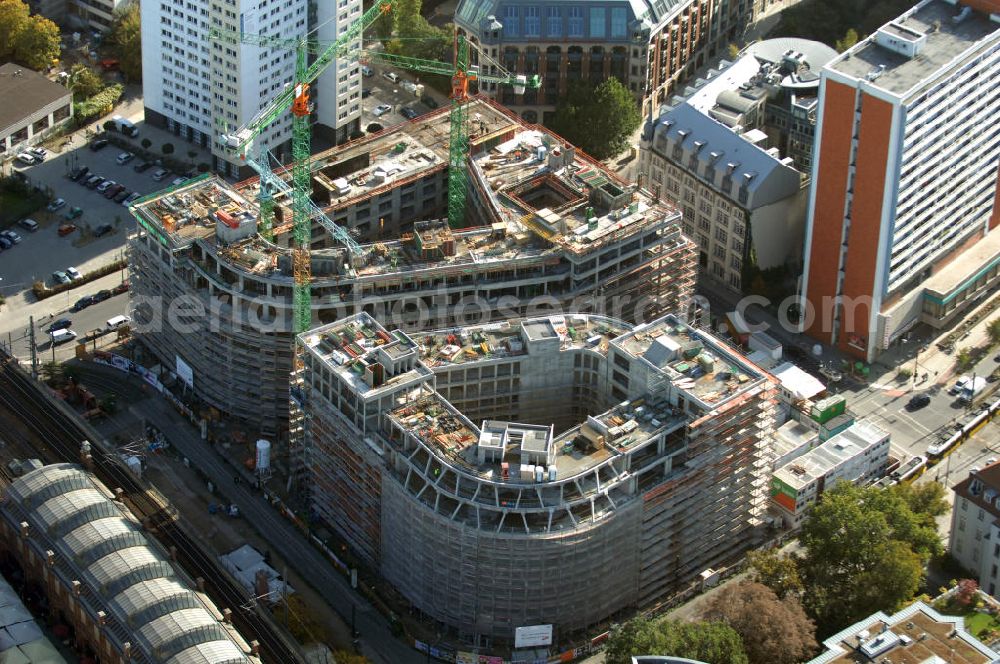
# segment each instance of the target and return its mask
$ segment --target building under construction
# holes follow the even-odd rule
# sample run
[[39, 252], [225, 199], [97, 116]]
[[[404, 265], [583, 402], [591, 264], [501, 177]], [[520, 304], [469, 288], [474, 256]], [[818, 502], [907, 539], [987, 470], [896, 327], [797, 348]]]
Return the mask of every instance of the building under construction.
[[553, 624], [557, 640], [624, 611], [651, 606], [713, 566], [720, 566], [754, 544], [766, 508], [776, 393], [774, 379], [718, 340], [670, 315], [637, 327], [595, 314], [554, 315], [418, 333], [389, 330], [362, 312], [299, 335], [303, 349], [308, 462], [314, 510], [422, 613], [445, 624], [466, 642], [483, 648], [510, 640], [518, 626]]
[[[313, 198], [334, 222], [351, 231], [362, 244], [348, 249], [337, 244], [323, 224], [315, 223], [311, 258], [312, 321], [322, 324], [365, 311], [402, 330], [423, 330], [557, 309], [607, 312], [630, 320], [686, 310], [696, 269], [694, 245], [680, 233], [678, 210], [623, 182], [559, 138], [538, 127], [526, 125], [490, 101], [470, 101], [469, 203], [465, 229], [453, 229], [438, 219], [446, 205], [449, 121], [444, 109], [313, 157]], [[277, 197], [273, 242], [260, 235], [256, 180], [232, 186], [208, 174], [148, 198], [131, 207], [139, 225], [128, 241], [128, 253], [134, 320], [148, 347], [209, 405], [258, 427], [263, 435], [280, 439], [288, 429], [289, 375], [293, 368], [291, 215], [287, 200]]]

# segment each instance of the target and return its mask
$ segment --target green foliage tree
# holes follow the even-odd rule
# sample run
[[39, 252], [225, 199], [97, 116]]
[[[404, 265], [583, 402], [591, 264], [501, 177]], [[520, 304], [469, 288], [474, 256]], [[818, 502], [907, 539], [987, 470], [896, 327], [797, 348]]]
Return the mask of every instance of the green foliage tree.
[[637, 654], [670, 655], [708, 662], [725, 662], [729, 664], [748, 664], [748, 659], [739, 636], [730, 626], [716, 622], [701, 622], [687, 623], [668, 621], [654, 623], [643, 618], [635, 618], [625, 623], [613, 631], [606, 644], [605, 655], [607, 664], [629, 664], [632, 656]]
[[807, 660], [817, 647], [814, 623], [807, 616], [798, 599], [792, 595], [781, 600], [768, 586], [750, 581], [727, 585], [712, 598], [702, 616], [706, 620], [720, 622], [729, 626], [739, 635], [747, 654], [750, 664], [795, 664]]
[[31, 15], [29, 7], [23, 0], [0, 0], [0, 62], [14, 61], [31, 69], [42, 71], [47, 70], [60, 55], [60, 35], [58, 27], [50, 20], [40, 15]]
[[104, 89], [100, 92], [84, 101], [75, 104], [75, 116], [78, 124], [85, 124], [93, 119], [111, 111], [121, 96], [124, 88], [121, 84], [114, 84]]
[[781, 13], [781, 22], [772, 35], [778, 37], [793, 36], [821, 41], [835, 47], [847, 40], [848, 30], [853, 29], [857, 35], [867, 35], [912, 6], [912, 0], [838, 0], [838, 2], [804, 2], [787, 9]]
[[601, 160], [607, 159], [621, 152], [626, 146], [631, 135], [639, 126], [641, 117], [632, 95], [617, 78], [612, 77], [593, 87], [583, 81], [571, 86], [566, 96], [560, 100], [550, 126], [555, 131], [594, 157]]
[[987, 325], [986, 329], [991, 347], [1000, 344], [1000, 316], [990, 321]]
[[859, 38], [857, 31], [853, 28], [849, 28], [843, 38], [836, 41], [835, 44], [835, 49], [839, 52], [843, 52], [851, 48], [858, 42]]
[[148, 138], [143, 138], [140, 142], [140, 143], [143, 148], [144, 149], [148, 150], [152, 145], [152, 141]]
[[376, 36], [385, 41], [386, 52], [422, 59], [451, 61], [451, 53], [454, 28], [450, 24], [440, 28], [430, 24], [421, 14], [422, 0], [397, 0], [392, 3], [391, 16], [391, 25], [387, 19], [380, 19], [374, 27]]
[[775, 549], [759, 551], [751, 551], [748, 555], [748, 560], [751, 578], [766, 586], [774, 592], [779, 599], [800, 596], [804, 589], [796, 559], [789, 556], [783, 556]]
[[136, 2], [127, 4], [124, 8], [117, 12], [109, 38], [109, 42], [119, 62], [119, 67], [125, 77], [126, 81], [130, 83], [142, 81], [140, 4]]
[[880, 610], [893, 611], [915, 594], [923, 577], [925, 561], [942, 549], [937, 533], [922, 516], [914, 514], [899, 491], [855, 487], [848, 483], [841, 483], [824, 493], [822, 501], [813, 508], [800, 533], [800, 542], [806, 552], [797, 562], [805, 589], [803, 603], [816, 622], [822, 636]]
[[161, 152], [165, 155], [169, 155], [173, 153], [175, 149], [174, 145], [168, 142], [164, 144], [161, 148]]
[[965, 370], [973, 365], [974, 361], [971, 351], [968, 347], [964, 347], [959, 349], [956, 355], [956, 364], [959, 370]]
[[73, 65], [70, 71], [70, 83], [76, 100], [81, 101], [97, 94], [104, 88], [104, 83], [99, 74], [92, 69], [81, 63]]

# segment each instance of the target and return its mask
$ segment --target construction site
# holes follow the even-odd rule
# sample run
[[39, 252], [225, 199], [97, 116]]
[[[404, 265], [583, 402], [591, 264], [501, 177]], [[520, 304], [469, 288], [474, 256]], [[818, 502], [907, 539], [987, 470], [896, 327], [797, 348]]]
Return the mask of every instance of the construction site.
[[[324, 324], [365, 311], [392, 328], [419, 331], [562, 310], [603, 313], [632, 322], [686, 309], [696, 273], [696, 248], [679, 230], [680, 213], [672, 206], [623, 181], [555, 135], [520, 120], [492, 102], [478, 98], [467, 102], [468, 128], [467, 205], [460, 225], [441, 218], [449, 200], [449, 114], [443, 109], [311, 157], [312, 201], [336, 227], [314, 220], [307, 262], [311, 325]], [[276, 463], [282, 465], [289, 426], [289, 389], [296, 331], [294, 297], [303, 270], [293, 234], [291, 195], [279, 189], [273, 199], [273, 226], [261, 223], [258, 179], [231, 185], [215, 175], [205, 175], [142, 200], [130, 208], [139, 225], [127, 246], [134, 320], [145, 344], [205, 402], [277, 442]], [[274, 176], [288, 180], [291, 174], [278, 170]]]
[[307, 454], [313, 510], [420, 612], [472, 647], [510, 646], [518, 626], [552, 624], [555, 640], [566, 639], [621, 612], [650, 607], [711, 568], [723, 565], [757, 543], [762, 533], [771, 465], [776, 397], [775, 379], [719, 340], [670, 314], [638, 326], [592, 313], [559, 314], [412, 333], [388, 329], [364, 311], [301, 334]]

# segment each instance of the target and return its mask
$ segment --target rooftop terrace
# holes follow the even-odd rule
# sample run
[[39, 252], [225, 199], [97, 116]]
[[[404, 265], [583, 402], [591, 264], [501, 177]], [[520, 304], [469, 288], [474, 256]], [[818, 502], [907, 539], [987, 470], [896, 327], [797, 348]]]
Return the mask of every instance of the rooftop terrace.
[[525, 341], [553, 338], [559, 340], [560, 350], [586, 347], [605, 354], [610, 340], [626, 332], [629, 328], [621, 322], [599, 316], [585, 315], [572, 315], [538, 319], [522, 323], [506, 321], [478, 326], [464, 327], [457, 331], [420, 333], [413, 336], [419, 347], [421, 360], [430, 367], [457, 365], [476, 361], [528, 355], [528, 347]]
[[674, 386], [709, 406], [723, 403], [737, 396], [763, 375], [741, 355], [707, 333], [693, 329], [672, 316], [667, 316], [654, 323], [641, 326], [613, 342], [633, 355], [642, 358], [665, 373]]
[[[944, 0], [927, 0], [900, 17], [883, 26], [878, 32], [832, 61], [828, 66], [833, 70], [856, 79], [869, 79], [871, 85], [901, 97], [918, 85], [933, 78], [937, 72], [976, 43], [1000, 29], [1000, 23], [991, 21], [989, 15], [949, 3]], [[961, 21], [952, 20], [961, 15], [965, 17]]]

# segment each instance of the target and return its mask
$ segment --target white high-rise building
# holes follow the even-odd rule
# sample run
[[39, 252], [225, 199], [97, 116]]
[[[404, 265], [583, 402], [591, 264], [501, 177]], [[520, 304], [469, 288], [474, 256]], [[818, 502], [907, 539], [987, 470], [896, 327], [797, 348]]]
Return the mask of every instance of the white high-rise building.
[[[347, 140], [352, 132], [359, 128], [361, 113], [361, 82], [360, 65], [356, 58], [335, 60], [319, 78], [313, 97], [316, 104], [315, 111], [316, 129], [327, 139], [338, 143]], [[329, 0], [318, 4], [316, 37], [320, 42], [329, 43], [345, 32], [353, 22], [361, 17], [363, 9], [361, 0]], [[360, 49], [362, 43], [359, 38], [352, 45], [352, 50]]]
[[[307, 0], [160, 0], [142, 2], [144, 104], [146, 121], [199, 145], [213, 147], [212, 169], [238, 178], [251, 174], [239, 159], [222, 150], [215, 137], [249, 121], [295, 78], [295, 52], [209, 40], [210, 28], [291, 39], [305, 37], [309, 25]], [[312, 92], [321, 124], [340, 128], [337, 138], [348, 135], [360, 116], [360, 88], [359, 65], [356, 61], [332, 64]], [[361, 14], [361, 0], [338, 0], [337, 5], [320, 2], [318, 39], [331, 42]], [[280, 160], [290, 158], [291, 118], [290, 112], [275, 120], [258, 138], [255, 145], [267, 146]], [[340, 14], [332, 18], [334, 7]]]

